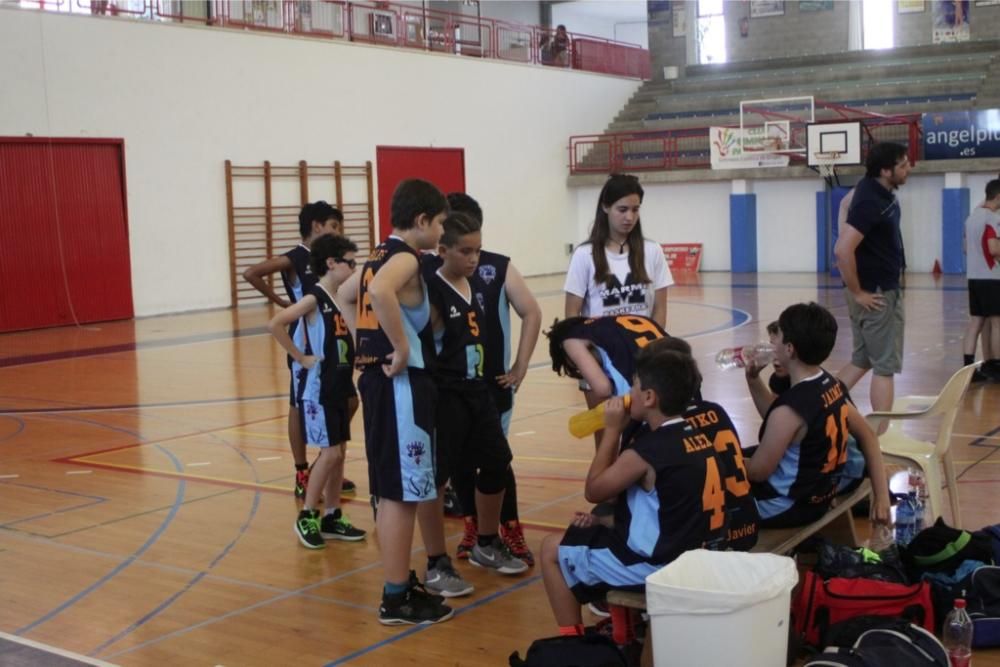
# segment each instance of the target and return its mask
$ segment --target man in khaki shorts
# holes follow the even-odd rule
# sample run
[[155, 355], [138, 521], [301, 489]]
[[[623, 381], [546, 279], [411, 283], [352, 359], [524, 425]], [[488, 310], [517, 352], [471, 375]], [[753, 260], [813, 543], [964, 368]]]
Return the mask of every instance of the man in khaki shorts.
[[845, 287], [854, 343], [851, 363], [842, 368], [837, 376], [851, 389], [869, 370], [873, 370], [870, 398], [873, 411], [891, 410], [894, 396], [894, 375], [901, 371], [903, 342], [904, 315], [900, 281], [904, 263], [900, 224], [901, 212], [894, 191], [906, 182], [911, 167], [905, 146], [885, 141], [872, 147], [866, 161], [866, 176], [856, 186], [846, 221], [839, 225], [839, 235], [834, 251]]

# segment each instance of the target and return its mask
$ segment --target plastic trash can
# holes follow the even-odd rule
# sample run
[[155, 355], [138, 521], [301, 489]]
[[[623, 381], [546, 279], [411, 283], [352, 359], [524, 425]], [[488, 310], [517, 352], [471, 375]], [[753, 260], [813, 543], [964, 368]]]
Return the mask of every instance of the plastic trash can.
[[711, 667], [729, 665], [744, 667], [781, 667], [785, 666], [788, 647], [790, 595], [799, 577], [793, 559], [777, 555], [695, 550], [683, 554], [673, 562], [646, 578], [646, 594], [655, 667]]

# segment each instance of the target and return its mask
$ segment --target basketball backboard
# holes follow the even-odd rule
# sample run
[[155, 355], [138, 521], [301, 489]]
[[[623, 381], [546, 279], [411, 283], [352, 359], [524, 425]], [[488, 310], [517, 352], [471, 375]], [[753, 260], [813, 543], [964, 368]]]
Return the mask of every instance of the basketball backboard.
[[856, 165], [861, 163], [861, 124], [859, 120], [850, 122], [820, 123], [810, 124], [807, 129], [807, 149], [808, 165], [814, 167], [827, 163], [831, 163], [836, 166]]

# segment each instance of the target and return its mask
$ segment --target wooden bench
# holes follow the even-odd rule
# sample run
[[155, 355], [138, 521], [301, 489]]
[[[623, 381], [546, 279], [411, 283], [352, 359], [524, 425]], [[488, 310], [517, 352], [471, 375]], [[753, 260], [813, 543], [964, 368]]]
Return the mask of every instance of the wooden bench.
[[[780, 555], [788, 555], [800, 544], [815, 534], [822, 534], [833, 542], [854, 547], [860, 546], [851, 510], [857, 504], [871, 495], [870, 481], [866, 478], [859, 487], [849, 495], [836, 498], [830, 509], [822, 518], [811, 524], [794, 528], [761, 530], [757, 543], [751, 553], [772, 553]], [[633, 613], [628, 610], [646, 610], [646, 593], [620, 590], [610, 590], [606, 597], [612, 616], [614, 642], [623, 645], [633, 638], [632, 627], [629, 620]], [[652, 667], [652, 639], [648, 623], [640, 665], [644, 667]]]

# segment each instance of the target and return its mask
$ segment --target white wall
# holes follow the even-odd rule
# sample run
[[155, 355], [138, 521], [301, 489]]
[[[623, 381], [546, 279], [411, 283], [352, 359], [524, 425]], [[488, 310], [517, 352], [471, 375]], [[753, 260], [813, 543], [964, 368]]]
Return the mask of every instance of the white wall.
[[816, 210], [815, 195], [825, 187], [821, 179], [817, 178], [788, 181], [755, 181], [752, 186], [752, 192], [756, 194], [757, 248], [757, 264], [759, 272], [782, 271], [816, 271]]
[[942, 260], [942, 190], [944, 186], [944, 178], [942, 174], [920, 175], [910, 175], [906, 184], [899, 188], [897, 194], [902, 212], [901, 227], [908, 272], [919, 273], [929, 273], [933, 268], [935, 260]]
[[569, 32], [578, 34], [634, 43], [646, 48], [648, 44], [648, 30], [646, 22], [648, 17], [646, 2], [642, 0], [586, 0], [580, 1], [552, 3], [551, 8], [551, 26], [564, 24]]
[[480, 5], [481, 18], [497, 19], [508, 22], [529, 25], [538, 25], [542, 23], [540, 3], [536, 0], [481, 0]]
[[467, 188], [487, 213], [486, 240], [489, 247], [513, 255], [519, 268], [528, 275], [564, 270], [566, 231], [576, 216], [573, 194], [567, 189], [567, 137], [603, 128], [639, 86], [635, 80], [312, 39], [0, 8], [0, 135], [120, 137], [125, 138], [133, 286], [136, 315], [223, 306], [229, 303], [228, 247], [223, 162], [228, 158], [239, 164], [293, 164], [297, 162], [360, 164], [374, 159], [375, 145], [442, 146], [465, 148]]

